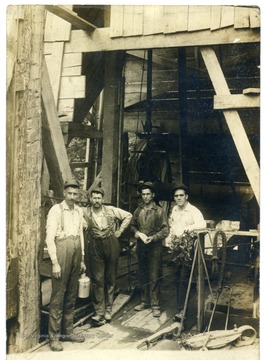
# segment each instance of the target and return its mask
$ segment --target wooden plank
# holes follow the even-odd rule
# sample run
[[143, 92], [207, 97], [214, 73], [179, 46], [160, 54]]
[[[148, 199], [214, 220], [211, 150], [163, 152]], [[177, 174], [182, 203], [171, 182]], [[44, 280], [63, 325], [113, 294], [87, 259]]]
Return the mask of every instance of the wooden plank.
[[126, 5], [128, 6], [124, 6], [123, 19], [123, 36], [130, 36], [133, 34], [134, 20], [134, 6], [132, 5]]
[[43, 135], [44, 139], [43, 144], [44, 153], [51, 178], [51, 180], [56, 197], [63, 197], [63, 184], [66, 179], [71, 177], [72, 175], [65, 146], [60, 124], [58, 117], [53, 95], [48, 71], [45, 58], [43, 64], [42, 89], [42, 97], [44, 110], [43, 115]]
[[121, 37], [123, 34], [123, 26], [124, 10], [124, 6], [120, 5], [112, 5], [111, 8], [111, 16], [109, 33], [111, 38], [117, 37]]
[[211, 6], [211, 14], [210, 27], [212, 31], [215, 30], [219, 29], [221, 25], [221, 18], [222, 6]]
[[60, 121], [68, 122], [72, 122], [73, 121], [74, 105], [74, 98], [70, 99], [59, 99], [58, 104], [58, 116]]
[[217, 110], [231, 109], [252, 108], [259, 108], [260, 106], [260, 97], [258, 96], [249, 96], [241, 94], [233, 94], [231, 95], [215, 95], [214, 98], [214, 109]]
[[106, 203], [116, 203], [117, 199], [116, 198], [118, 174], [119, 148], [121, 142], [120, 139], [120, 113], [121, 109], [119, 104], [121, 100], [119, 96], [120, 92], [119, 84], [121, 84], [122, 78], [122, 64], [123, 54], [119, 52], [115, 53], [111, 52], [111, 53], [106, 54], [105, 63], [105, 81], [103, 119], [104, 119], [103, 130], [103, 144], [102, 167], [102, 179], [103, 187], [106, 191], [105, 196]]
[[59, 96], [60, 99], [75, 98], [84, 98], [85, 96], [85, 86], [86, 76], [70, 76], [68, 77], [63, 77], [61, 78], [61, 82]]
[[177, 16], [176, 25], [176, 32], [178, 32], [187, 31], [188, 27], [188, 22], [189, 6], [178, 6]]
[[143, 35], [151, 35], [156, 34], [163, 33], [164, 29], [164, 24], [162, 20], [163, 18], [164, 6], [160, 5], [153, 5], [155, 6], [149, 5], [145, 5], [144, 8], [144, 16], [143, 31]]
[[67, 6], [55, 5], [45, 5], [46, 10], [47, 10], [58, 17], [66, 21], [77, 28], [80, 29], [87, 31], [92, 31], [96, 29], [96, 26], [90, 23], [77, 15], [74, 11], [70, 10]]
[[232, 6], [222, 6], [221, 21], [221, 28], [227, 27], [229, 26], [233, 26], [234, 24], [234, 18], [235, 8]]
[[188, 21], [188, 31], [195, 31], [207, 29], [210, 29], [211, 11], [211, 6], [201, 5], [199, 6], [189, 6]]
[[51, 85], [53, 93], [56, 106], [57, 106], [58, 102], [58, 98], [60, 86], [62, 67], [63, 60], [64, 46], [64, 42], [53, 42], [51, 55], [46, 55], [46, 59], [47, 65], [48, 70], [51, 81]]
[[132, 35], [142, 35], [143, 31], [144, 13], [144, 6], [142, 5], [135, 5], [134, 8], [133, 31]]
[[[71, 24], [68, 22], [49, 12], [47, 12], [45, 24], [45, 29], [44, 40], [45, 42], [64, 41], [69, 41], [70, 39], [71, 28]], [[72, 5], [67, 5], [68, 8], [72, 9]]]
[[159, 34], [147, 37], [143, 36], [139, 36], [110, 38], [110, 28], [100, 28], [91, 33], [90, 36], [85, 32], [81, 30], [73, 30], [71, 33], [71, 40], [65, 43], [65, 53], [82, 52], [116, 51], [145, 49], [154, 48], [160, 48], [190, 46], [219, 45], [217, 44], [234, 44], [237, 35], [238, 43], [247, 43], [260, 42], [260, 34], [254, 31], [242, 30], [241, 29], [236, 32], [233, 28], [220, 29], [219, 31], [213, 32], [209, 30], [205, 30], [194, 32], [187, 32], [164, 35], [165, 34]]
[[245, 28], [249, 28], [250, 24], [249, 20], [250, 16], [250, 9], [251, 8], [235, 6], [235, 11], [234, 28], [236, 29]]
[[260, 28], [260, 9], [258, 8], [251, 8], [250, 11], [250, 28]]
[[173, 6], [167, 5], [164, 8], [164, 18], [163, 16], [164, 24], [164, 32], [165, 34], [172, 33], [176, 32], [177, 12], [177, 6]]
[[[225, 110], [223, 113], [232, 136], [241, 160], [250, 183], [258, 203], [260, 203], [260, 170], [257, 161], [242, 123], [240, 118], [238, 112], [234, 110]], [[227, 84], [223, 73], [215, 53], [213, 49], [204, 47], [200, 49], [203, 58], [215, 90], [218, 95], [230, 95], [230, 91]]]
[[179, 32], [183, 31], [187, 31], [188, 25], [188, 6], [170, 6], [168, 5], [164, 7], [164, 33], [168, 34], [171, 33]]
[[260, 88], [246, 88], [248, 89], [245, 89], [241, 92], [245, 95], [256, 95], [260, 94]]
[[124, 7], [123, 20], [123, 36], [142, 35], [143, 31], [144, 12], [144, 8], [142, 4], [142, 6], [130, 6], [128, 5]]
[[103, 138], [103, 134], [102, 130], [97, 130], [95, 127], [83, 124], [75, 123], [68, 123], [68, 127], [69, 135], [70, 138], [76, 137], [87, 138], [97, 139], [101, 139]]
[[68, 54], [64, 54], [62, 68], [62, 75], [60, 76], [77, 76], [81, 75], [82, 67], [82, 54], [80, 53], [72, 53]]

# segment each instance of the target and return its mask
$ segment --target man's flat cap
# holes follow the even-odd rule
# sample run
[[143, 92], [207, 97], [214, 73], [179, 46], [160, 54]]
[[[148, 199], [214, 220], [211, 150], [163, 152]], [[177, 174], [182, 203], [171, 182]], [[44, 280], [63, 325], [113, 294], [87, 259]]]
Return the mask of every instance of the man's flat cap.
[[137, 189], [139, 193], [140, 192], [144, 189], [149, 189], [153, 192], [155, 193], [155, 187], [153, 183], [151, 182], [144, 182], [140, 184], [139, 184]]
[[64, 184], [64, 189], [66, 189], [68, 187], [73, 187], [80, 188], [80, 185], [78, 181], [74, 179], [67, 179]]
[[90, 192], [90, 194], [94, 193], [98, 193], [102, 194], [103, 197], [104, 195], [104, 190], [103, 189], [99, 187], [97, 187], [93, 188]]
[[173, 192], [174, 192], [179, 189], [180, 189], [184, 190], [188, 195], [189, 191], [189, 188], [185, 185], [182, 183], [175, 183], [177, 184], [173, 184]]

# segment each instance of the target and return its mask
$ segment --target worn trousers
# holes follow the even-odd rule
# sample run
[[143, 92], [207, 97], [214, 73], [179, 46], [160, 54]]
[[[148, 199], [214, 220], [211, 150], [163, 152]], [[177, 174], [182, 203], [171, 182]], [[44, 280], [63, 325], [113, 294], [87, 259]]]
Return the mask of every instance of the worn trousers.
[[139, 279], [141, 286], [141, 301], [147, 304], [151, 304], [152, 308], [159, 308], [160, 277], [162, 273], [162, 242], [152, 242], [148, 244], [144, 244], [142, 241], [138, 240], [137, 247], [138, 265], [138, 269]]
[[114, 299], [117, 272], [120, 252], [121, 250], [118, 239], [113, 235], [104, 239], [98, 238], [90, 237], [88, 245], [88, 256], [90, 273], [92, 288], [92, 298], [94, 309], [96, 315], [104, 315], [106, 310], [111, 311]]
[[50, 301], [49, 318], [48, 333], [51, 340], [59, 338], [61, 334], [70, 334], [73, 332], [74, 310], [77, 293], [79, 273], [80, 273], [81, 257], [81, 252], [80, 237], [67, 237], [67, 238], [56, 241], [56, 249], [58, 262], [61, 268], [61, 277], [59, 279], [52, 277], [52, 292]]

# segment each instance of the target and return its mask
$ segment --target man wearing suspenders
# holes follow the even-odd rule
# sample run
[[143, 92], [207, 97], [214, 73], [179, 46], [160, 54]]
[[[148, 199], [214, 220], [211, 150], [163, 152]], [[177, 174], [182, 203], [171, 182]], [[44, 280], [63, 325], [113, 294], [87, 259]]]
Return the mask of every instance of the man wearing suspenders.
[[[107, 206], [103, 204], [104, 192], [103, 188], [95, 188], [91, 190], [90, 196], [91, 206], [84, 209], [84, 217], [87, 223], [88, 239], [88, 254], [90, 275], [92, 283], [93, 297], [93, 304], [95, 313], [92, 318], [96, 326], [102, 325], [111, 320], [111, 315], [114, 296], [119, 256], [121, 251], [118, 239], [131, 222], [132, 214], [119, 208], [111, 206]], [[120, 223], [119, 229], [117, 229], [118, 222]]]
[[50, 302], [48, 333], [50, 341], [50, 347], [52, 351], [61, 351], [63, 348], [60, 339], [73, 342], [82, 342], [86, 339], [80, 335], [73, 334], [74, 309], [77, 292], [79, 274], [81, 270], [85, 272], [86, 268], [84, 261], [83, 215], [82, 209], [75, 204], [78, 195], [79, 187], [79, 183], [72, 179], [65, 182], [64, 187], [64, 201], [53, 206], [48, 213], [46, 229], [46, 242], [49, 254], [52, 264], [52, 292]]

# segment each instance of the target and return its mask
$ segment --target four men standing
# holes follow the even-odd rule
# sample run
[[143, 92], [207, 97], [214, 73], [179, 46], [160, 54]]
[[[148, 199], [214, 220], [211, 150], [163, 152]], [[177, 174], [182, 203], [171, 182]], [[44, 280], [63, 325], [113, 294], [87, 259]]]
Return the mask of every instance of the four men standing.
[[[174, 187], [174, 199], [176, 204], [173, 208], [170, 218], [170, 234], [166, 214], [161, 207], [154, 203], [155, 189], [153, 183], [147, 182], [140, 185], [138, 189], [144, 202], [135, 211], [133, 216], [128, 212], [119, 208], [103, 205], [104, 190], [100, 188], [91, 189], [90, 198], [91, 206], [83, 209], [75, 204], [78, 195], [79, 183], [74, 180], [68, 180], [64, 186], [64, 201], [55, 205], [50, 209], [47, 220], [47, 232], [46, 241], [52, 264], [52, 292], [50, 304], [49, 323], [49, 330], [50, 346], [53, 351], [61, 351], [63, 348], [59, 340], [63, 336], [66, 340], [74, 342], [84, 342], [84, 337], [73, 334], [74, 309], [80, 270], [85, 271], [86, 267], [84, 263], [84, 250], [83, 227], [87, 230], [88, 238], [88, 263], [92, 285], [93, 294], [92, 299], [95, 313], [92, 319], [96, 325], [102, 325], [107, 321], [111, 321], [119, 256], [121, 251], [118, 239], [131, 222], [131, 229], [137, 241], [138, 270], [141, 287], [141, 303], [135, 307], [135, 311], [140, 311], [151, 306], [154, 318], [161, 315], [159, 299], [160, 285], [160, 277], [162, 273], [162, 241], [166, 238], [166, 246], [171, 247], [180, 240], [183, 233], [207, 227], [202, 214], [195, 206], [188, 203], [188, 188], [182, 184]], [[178, 312], [177, 317], [181, 317], [191, 268], [182, 262], [177, 268], [177, 296]]]

